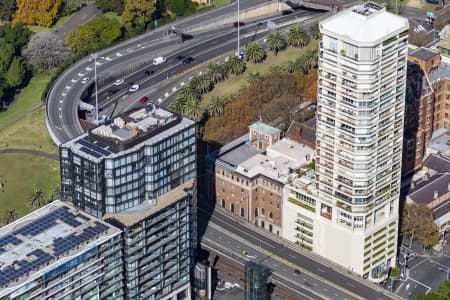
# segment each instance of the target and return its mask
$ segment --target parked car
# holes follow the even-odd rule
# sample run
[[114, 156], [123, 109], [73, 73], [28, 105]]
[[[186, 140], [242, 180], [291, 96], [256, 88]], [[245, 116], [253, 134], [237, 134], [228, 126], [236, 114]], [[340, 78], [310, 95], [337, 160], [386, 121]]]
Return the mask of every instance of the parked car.
[[164, 63], [166, 61], [166, 57], [162, 56], [158, 57], [153, 60], [153, 65], [158, 65]]
[[124, 83], [124, 79], [117, 79], [114, 83], [115, 86], [118, 86]]
[[182, 61], [183, 64], [189, 64], [195, 60], [191, 57], [185, 57]]
[[149, 98], [147, 96], [143, 96], [139, 101], [139, 103], [144, 104], [148, 101]]
[[86, 84], [89, 80], [91, 78], [87, 77], [85, 77], [81, 79], [81, 83], [84, 84]]
[[139, 90], [139, 85], [137, 84], [133, 84], [129, 87], [128, 91], [129, 89], [129, 92], [135, 92]]

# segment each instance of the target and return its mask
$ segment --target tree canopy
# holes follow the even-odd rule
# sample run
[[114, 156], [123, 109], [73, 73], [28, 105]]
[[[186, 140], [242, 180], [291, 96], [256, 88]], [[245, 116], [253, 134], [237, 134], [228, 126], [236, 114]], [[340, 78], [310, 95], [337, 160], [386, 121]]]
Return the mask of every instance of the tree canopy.
[[424, 205], [420, 205], [407, 203], [403, 209], [402, 220], [402, 226], [401, 230], [404, 236], [409, 236], [410, 240], [410, 248], [413, 240], [419, 240], [426, 249], [438, 243], [440, 238], [439, 233], [439, 229], [433, 220], [432, 211], [428, 206]]
[[125, 28], [128, 33], [132, 35], [140, 33], [146, 30], [148, 25], [152, 22], [154, 13], [156, 9], [154, 0], [127, 0], [125, 6], [122, 16], [123, 23]]
[[14, 16], [13, 23], [23, 23], [29, 25], [36, 25], [40, 26], [49, 27], [53, 24], [56, 19], [59, 10], [61, 5], [61, 0], [16, 0], [17, 9]]
[[2, 9], [0, 11], [0, 20], [8, 22], [11, 21], [13, 15], [16, 9], [16, 1], [14, 0], [0, 0], [0, 5]]
[[66, 38], [67, 44], [77, 55], [85, 55], [110, 45], [122, 35], [121, 25], [117, 19], [111, 19], [104, 16], [101, 16], [68, 32]]
[[121, 15], [123, 12], [125, 5], [125, 0], [97, 0], [96, 2], [98, 7], [104, 12], [106, 12], [110, 11], [115, 12], [119, 15]]

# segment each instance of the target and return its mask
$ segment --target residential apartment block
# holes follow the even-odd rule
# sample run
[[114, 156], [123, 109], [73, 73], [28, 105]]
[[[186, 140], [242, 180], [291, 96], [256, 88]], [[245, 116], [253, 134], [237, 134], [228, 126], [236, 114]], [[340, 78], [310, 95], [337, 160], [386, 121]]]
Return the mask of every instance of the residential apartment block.
[[351, 8], [320, 22], [322, 37], [319, 52], [319, 81], [317, 107], [316, 180], [318, 192], [313, 219], [315, 240], [313, 251], [363, 276], [375, 281], [384, 280], [389, 266], [395, 265], [396, 256], [402, 146], [407, 54], [408, 22], [405, 18], [388, 13], [381, 5], [369, 2]]
[[215, 171], [214, 175], [215, 181], [215, 203], [216, 207], [278, 235], [281, 234], [281, 220], [282, 192], [289, 175], [313, 158], [313, 149], [291, 140], [280, 138], [280, 130], [259, 121], [249, 126], [249, 134], [241, 137], [221, 148], [215, 155], [214, 161]]
[[59, 201], [55, 201], [0, 229], [0, 299], [34, 299], [38, 300], [47, 299], [125, 299], [123, 292], [123, 268], [121, 234], [120, 230], [81, 211], [68, 204]]
[[123, 231], [124, 267], [124, 272], [126, 280], [125, 293], [126, 299], [145, 299], [149, 300], [180, 299], [191, 299], [190, 277], [194, 261], [193, 250], [196, 245], [195, 223], [194, 190], [194, 181], [190, 180], [151, 201], [146, 201], [135, 207], [116, 213], [108, 213], [104, 216], [105, 220]]
[[124, 266], [123, 277], [124, 286], [123, 291], [125, 299], [190, 299], [191, 273], [193, 269], [193, 252], [197, 245], [196, 224], [196, 186], [193, 181], [196, 177], [196, 135], [195, 122], [149, 103], [145, 108], [134, 110], [123, 114], [106, 124], [98, 126], [60, 146], [62, 200], [71, 202], [78, 208], [94, 216], [108, 221], [123, 232], [121, 243], [123, 254], [121, 258]]
[[185, 182], [196, 177], [196, 137], [195, 122], [152, 105], [145, 108], [125, 113], [113, 120], [111, 124], [102, 125], [90, 130], [86, 133], [63, 144], [60, 148], [61, 180], [61, 193], [63, 201], [72, 201], [74, 205], [97, 217], [101, 217], [108, 213], [116, 213], [136, 206], [144, 202], [158, 197]]

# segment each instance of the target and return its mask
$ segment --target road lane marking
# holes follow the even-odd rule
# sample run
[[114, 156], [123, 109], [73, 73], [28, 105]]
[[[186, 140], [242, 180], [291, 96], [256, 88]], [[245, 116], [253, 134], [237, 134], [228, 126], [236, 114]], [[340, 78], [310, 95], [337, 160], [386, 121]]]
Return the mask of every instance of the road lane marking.
[[320, 272], [325, 273], [325, 270], [324, 270], [320, 268], [315, 268]]
[[352, 283], [346, 282], [346, 284], [354, 288], [355, 287]]

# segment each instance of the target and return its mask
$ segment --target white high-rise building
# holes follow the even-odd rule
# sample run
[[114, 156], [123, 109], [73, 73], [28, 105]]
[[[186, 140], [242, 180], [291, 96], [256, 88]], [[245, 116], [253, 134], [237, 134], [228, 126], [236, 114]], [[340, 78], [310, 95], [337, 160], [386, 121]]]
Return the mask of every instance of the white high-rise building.
[[384, 7], [370, 2], [355, 6], [321, 22], [319, 27], [323, 37], [320, 44], [318, 97], [317, 106], [316, 184], [318, 191], [314, 229], [314, 247], [313, 251], [355, 272], [376, 281], [382, 280], [389, 267], [395, 264], [399, 215], [399, 200], [407, 54], [408, 23], [407, 19], [387, 12]]

